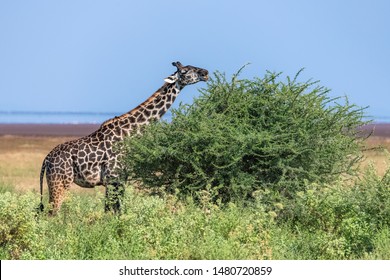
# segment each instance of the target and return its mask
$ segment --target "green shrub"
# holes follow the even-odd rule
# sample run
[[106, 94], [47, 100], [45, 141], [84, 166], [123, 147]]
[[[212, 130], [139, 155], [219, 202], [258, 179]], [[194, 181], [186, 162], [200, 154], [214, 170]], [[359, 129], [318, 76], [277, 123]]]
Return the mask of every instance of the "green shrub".
[[238, 79], [238, 74], [234, 75], [231, 81], [227, 81], [225, 75], [217, 72], [191, 106], [181, 105], [178, 110], [174, 110], [172, 121], [154, 123], [144, 129], [143, 134], [127, 139], [122, 147], [125, 156], [123, 162], [124, 172], [133, 179], [142, 182], [146, 187], [163, 188], [185, 195], [195, 193], [201, 190], [211, 191], [214, 195], [214, 200], [219, 199], [225, 202], [237, 199], [247, 199], [254, 191], [269, 189], [277, 192], [285, 197], [292, 197], [295, 192], [304, 190], [307, 182], [331, 182], [342, 174], [352, 174], [354, 165], [361, 157], [362, 140], [359, 136], [358, 129], [363, 123], [363, 110], [339, 98], [332, 99], [328, 96], [329, 90], [321, 86], [316, 82], [298, 82], [296, 77], [282, 82], [279, 74], [267, 73], [264, 78], [246, 79]]
[[362, 179], [356, 180], [354, 190], [349, 194], [350, 198], [365, 214], [369, 219], [371, 223], [376, 225], [376, 227], [385, 226], [390, 226], [390, 166], [383, 176], [378, 176], [373, 166], [370, 166], [364, 173]]
[[39, 248], [42, 244], [38, 238], [39, 234], [39, 229], [36, 224], [35, 217], [35, 212], [36, 202], [31, 195], [20, 195], [9, 192], [4, 192], [0, 194], [0, 255], [1, 259], [8, 258], [8, 256], [14, 259], [22, 258], [22, 255], [28, 254], [33, 251]]
[[284, 211], [281, 215], [284, 223], [290, 223], [292, 229], [304, 239], [303, 246], [309, 246], [312, 253], [312, 258], [339, 259], [344, 259], [353, 256], [360, 256], [365, 252], [369, 252], [373, 250], [373, 242], [375, 234], [375, 226], [370, 220], [370, 218], [351, 196], [352, 190], [340, 184], [336, 184], [330, 187], [322, 185], [312, 186], [306, 191], [298, 192], [295, 199], [286, 203]]
[[390, 227], [385, 227], [379, 231], [376, 235], [375, 237], [374, 244], [375, 249], [372, 253], [366, 254], [365, 254], [364, 258], [367, 259], [388, 260], [390, 260]]
[[390, 228], [390, 183], [389, 171], [382, 177], [377, 175], [372, 166], [363, 173], [362, 179], [356, 177], [355, 182], [350, 182], [348, 186], [341, 180], [330, 185], [322, 184], [312, 184], [304, 191], [297, 192], [293, 199], [283, 201], [283, 208], [278, 213], [278, 225], [290, 231], [289, 247], [299, 251], [297, 254], [303, 258], [320, 259], [336, 259], [363, 258], [370, 255], [385, 256], [386, 249], [389, 245], [388, 233]]

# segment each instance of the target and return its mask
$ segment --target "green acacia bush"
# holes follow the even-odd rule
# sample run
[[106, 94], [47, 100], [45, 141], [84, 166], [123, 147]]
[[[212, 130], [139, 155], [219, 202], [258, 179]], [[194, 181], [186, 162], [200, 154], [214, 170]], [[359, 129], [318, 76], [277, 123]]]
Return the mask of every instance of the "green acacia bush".
[[146, 127], [142, 134], [127, 139], [122, 147], [125, 156], [123, 162], [125, 175], [142, 183], [145, 187], [162, 188], [185, 195], [197, 193], [203, 189], [214, 194], [214, 199], [225, 201], [248, 199], [254, 191], [269, 189], [285, 197], [292, 197], [295, 192], [304, 190], [307, 183], [330, 182], [342, 174], [350, 174], [354, 169], [354, 164], [361, 158], [362, 139], [357, 129], [365, 123], [362, 119], [364, 110], [348, 103], [346, 98], [332, 98], [328, 96], [329, 90], [321, 86], [316, 82], [297, 82], [298, 74], [292, 79], [288, 77], [283, 81], [281, 75], [269, 72], [262, 78], [246, 79], [238, 79], [241, 70], [228, 81], [225, 75], [217, 72], [191, 106], [182, 105], [174, 111], [171, 122], [158, 122]]

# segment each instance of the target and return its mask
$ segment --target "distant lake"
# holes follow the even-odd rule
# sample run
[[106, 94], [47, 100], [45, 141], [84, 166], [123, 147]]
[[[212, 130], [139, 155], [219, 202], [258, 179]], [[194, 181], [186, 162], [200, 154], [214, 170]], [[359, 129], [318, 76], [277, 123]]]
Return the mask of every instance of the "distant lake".
[[[17, 111], [0, 111], [0, 123], [10, 124], [14, 123], [15, 124], [29, 123], [34, 124], [80, 124], [84, 123], [89, 124], [99, 124], [109, 119], [122, 114], [126, 112], [39, 112]], [[368, 118], [377, 123], [390, 123], [390, 116], [375, 116]], [[163, 119], [170, 120], [172, 116], [169, 110], [164, 116]]]
[[[26, 123], [37, 124], [80, 124], [84, 123], [95, 124], [99, 124], [109, 119], [122, 114], [126, 112], [45, 112], [11, 111], [0, 111], [0, 123], [11, 124], [11, 123], [18, 124]], [[169, 112], [165, 114], [164, 119], [171, 119]]]
[[376, 116], [375, 118], [375, 116], [368, 119], [372, 120], [375, 123], [390, 123], [390, 116]]

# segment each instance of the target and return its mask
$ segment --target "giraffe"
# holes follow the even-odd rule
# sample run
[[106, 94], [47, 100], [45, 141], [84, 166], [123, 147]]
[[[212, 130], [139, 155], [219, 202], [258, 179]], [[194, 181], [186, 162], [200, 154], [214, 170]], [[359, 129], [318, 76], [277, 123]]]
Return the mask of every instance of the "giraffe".
[[141, 128], [153, 120], [159, 120], [173, 103], [181, 90], [187, 85], [208, 80], [208, 70], [188, 65], [184, 67], [179, 61], [171, 64], [177, 68], [176, 72], [164, 79], [165, 83], [158, 90], [142, 103], [130, 111], [103, 122], [96, 131], [84, 137], [66, 142], [57, 146], [47, 155], [43, 161], [40, 174], [40, 190], [41, 200], [39, 208], [43, 212], [43, 180], [45, 171], [49, 193], [50, 215], [57, 213], [61, 206], [65, 194], [73, 182], [83, 188], [92, 188], [101, 184], [106, 188], [105, 199], [105, 211], [119, 212], [120, 208], [120, 199], [124, 191], [119, 179], [119, 153], [112, 148], [114, 144], [135, 133], [141, 133]]

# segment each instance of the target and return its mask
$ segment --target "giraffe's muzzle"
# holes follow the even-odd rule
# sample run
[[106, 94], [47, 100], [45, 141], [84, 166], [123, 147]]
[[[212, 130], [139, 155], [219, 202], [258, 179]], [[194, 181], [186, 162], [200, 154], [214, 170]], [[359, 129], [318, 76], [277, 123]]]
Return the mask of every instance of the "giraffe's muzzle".
[[200, 76], [200, 80], [203, 81], [208, 81], [209, 77], [208, 72], [207, 70], [202, 70], [202, 71], [199, 76]]

